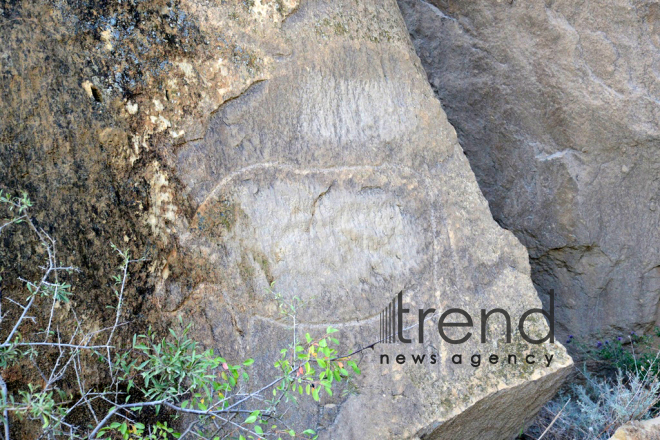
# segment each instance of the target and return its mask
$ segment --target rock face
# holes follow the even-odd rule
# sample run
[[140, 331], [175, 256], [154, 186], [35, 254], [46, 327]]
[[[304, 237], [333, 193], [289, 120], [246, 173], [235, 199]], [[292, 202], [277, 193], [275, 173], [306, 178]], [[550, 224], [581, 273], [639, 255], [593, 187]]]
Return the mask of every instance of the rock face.
[[655, 418], [650, 420], [629, 422], [619, 428], [609, 440], [656, 440], [660, 439], [660, 418]]
[[[253, 380], [258, 383], [275, 374], [272, 363], [292, 333], [266, 289], [272, 285], [287, 298], [297, 296], [306, 303], [297, 316], [299, 332], [323, 332], [328, 324], [338, 328], [347, 350], [379, 340], [379, 315], [399, 290], [412, 313], [405, 318], [406, 326], [415, 324], [418, 308], [463, 308], [474, 318], [473, 337], [463, 345], [448, 344], [438, 337], [437, 316], [425, 325], [426, 341], [417, 343], [417, 329], [408, 330], [415, 343], [379, 345], [362, 356], [358, 393], [303, 405], [300, 414], [291, 414], [291, 424], [318, 429], [322, 438], [500, 439], [513, 437], [560, 385], [572, 362], [560, 344], [528, 344], [520, 337], [517, 321], [526, 310], [541, 307], [533, 285], [526, 251], [516, 238], [494, 222], [454, 132], [426, 79], [394, 0], [215, 2], [190, 0], [177, 3], [153, 2], [103, 3], [93, 15], [76, 3], [53, 6], [30, 1], [6, 10], [3, 32], [12, 37], [3, 54], [8, 71], [3, 80], [4, 105], [11, 116], [3, 121], [2, 161], [11, 161], [16, 147], [24, 166], [3, 167], [2, 185], [22, 185], [67, 215], [45, 215], [41, 224], [57, 228], [83, 212], [93, 212], [97, 198], [103, 200], [98, 231], [104, 238], [128, 229], [137, 252], [150, 248], [149, 278], [138, 280], [146, 320], [167, 323], [179, 316], [195, 323], [196, 336], [228, 358], [255, 357]], [[80, 251], [71, 261], [89, 273], [103, 260], [101, 238], [88, 250], [76, 235], [67, 245]], [[503, 318], [491, 317], [487, 342], [479, 342], [480, 309], [503, 308], [512, 316], [512, 343], [506, 343]], [[75, 181], [79, 186], [69, 210], [52, 194], [70, 194], [71, 187], [43, 184], [44, 173], [24, 173], [27, 168], [51, 173], [54, 183]], [[534, 314], [524, 329], [536, 339], [548, 333], [546, 321]], [[52, 32], [52, 53], [43, 52], [42, 32]], [[36, 110], [26, 113], [18, 107], [26, 96]], [[58, 141], [37, 149], [39, 143], [56, 134]], [[414, 364], [411, 355], [426, 355], [426, 363]], [[402, 365], [394, 361], [399, 353], [409, 360]], [[390, 365], [381, 364], [383, 354], [390, 356]]]
[[[181, 275], [167, 278], [158, 288], [157, 296], [170, 314], [205, 317], [199, 334], [208, 344], [226, 348], [230, 340], [235, 353], [251, 353], [269, 347], [257, 361], [267, 373], [269, 361], [289, 335], [265, 289], [272, 283], [285, 296], [297, 296], [307, 303], [298, 316], [301, 331], [316, 331], [331, 323], [351, 345], [368, 344], [377, 338], [378, 314], [401, 289], [411, 309], [462, 307], [477, 317], [481, 308], [505, 307], [516, 320], [527, 309], [540, 304], [528, 275], [527, 254], [515, 238], [494, 223], [453, 132], [436, 100], [410, 44], [395, 2], [305, 2], [277, 28], [267, 30], [274, 60], [268, 77], [221, 107], [210, 117], [206, 133], [177, 147], [174, 171], [195, 211], [173, 227], [179, 240], [178, 254], [170, 257], [166, 272]], [[465, 345], [453, 346], [440, 340], [429, 324], [426, 332], [435, 334], [426, 343], [380, 347], [364, 356], [358, 395], [330, 400], [315, 423], [325, 439], [358, 438], [501, 439], [513, 436], [558, 386], [571, 362], [559, 345], [527, 346], [516, 332], [512, 344], [505, 344], [501, 333], [496, 342], [481, 345], [476, 337]], [[556, 362], [550, 368], [485, 364], [488, 354], [518, 353], [529, 352], [554, 354]], [[397, 353], [439, 355], [439, 365], [379, 365], [380, 354], [387, 353], [393, 359]], [[452, 365], [451, 355], [482, 353], [485, 369]], [[201, 278], [190, 286], [187, 274], [200, 265]], [[546, 323], [537, 321], [541, 334]]]
[[557, 1], [533, 2], [505, 1], [399, 0], [399, 4], [421, 60], [466, 153], [497, 222], [514, 233], [529, 250], [533, 281], [542, 294], [552, 289], [558, 294], [557, 317], [561, 333], [589, 334], [647, 329], [657, 322], [660, 293], [660, 237], [659, 124], [660, 5], [652, 1], [579, 2]]

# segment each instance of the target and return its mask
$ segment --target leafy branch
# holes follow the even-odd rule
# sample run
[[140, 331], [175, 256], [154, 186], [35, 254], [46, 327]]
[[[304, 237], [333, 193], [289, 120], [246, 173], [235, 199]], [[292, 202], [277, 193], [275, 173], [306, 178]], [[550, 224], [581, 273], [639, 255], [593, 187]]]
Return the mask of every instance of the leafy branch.
[[[115, 340], [122, 321], [131, 265], [145, 261], [145, 257], [133, 259], [128, 250], [110, 244], [120, 262], [113, 277], [114, 313], [109, 326], [100, 330], [84, 330], [92, 326], [75, 313], [73, 288], [66, 277], [78, 268], [59, 265], [55, 240], [36, 226], [27, 213], [32, 204], [27, 195], [13, 197], [0, 191], [0, 206], [5, 206], [10, 216], [0, 224], [0, 233], [8, 226], [25, 222], [46, 252], [41, 278], [37, 280], [20, 279], [25, 287], [25, 294], [3, 295], [0, 299], [0, 331], [8, 335], [0, 345], [0, 368], [6, 369], [14, 365], [28, 368], [40, 379], [10, 394], [4, 378], [0, 376], [2, 439], [10, 440], [10, 419], [38, 421], [44, 438], [66, 437], [73, 439], [181, 439], [191, 437], [214, 439], [229, 438], [273, 439], [282, 437], [317, 438], [313, 428], [298, 432], [287, 424], [286, 413], [300, 395], [307, 395], [318, 402], [324, 394], [332, 397], [334, 386], [361, 372], [351, 356], [364, 349], [345, 356], [338, 356], [339, 339], [332, 335], [338, 331], [328, 326], [325, 335], [313, 338], [308, 332], [302, 341], [298, 337], [297, 310], [305, 304], [297, 298], [286, 300], [279, 294], [274, 294], [282, 315], [291, 320], [292, 343], [280, 351], [280, 357], [274, 364], [276, 376], [264, 386], [256, 387], [249, 382], [254, 359], [233, 363], [209, 349], [204, 350], [190, 336], [192, 324], [185, 325], [180, 317], [181, 333], [172, 330], [163, 338], [150, 329], [144, 334], [133, 335], [130, 347], [121, 347]], [[30, 312], [47, 307], [48, 321], [42, 330], [30, 332], [39, 322]], [[94, 369], [106, 380], [90, 385], [89, 373]], [[63, 383], [74, 383], [74, 389], [65, 389]], [[86, 415], [87, 422], [79, 423], [81, 413]]]

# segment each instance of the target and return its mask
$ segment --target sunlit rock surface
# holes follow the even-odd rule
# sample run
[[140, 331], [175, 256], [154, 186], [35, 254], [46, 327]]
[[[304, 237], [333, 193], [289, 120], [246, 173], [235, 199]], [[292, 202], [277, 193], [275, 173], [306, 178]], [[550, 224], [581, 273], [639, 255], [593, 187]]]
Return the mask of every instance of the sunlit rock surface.
[[[322, 332], [334, 325], [346, 351], [378, 341], [380, 313], [400, 290], [406, 307], [405, 326], [415, 325], [418, 308], [464, 308], [474, 319], [473, 337], [463, 345], [447, 344], [438, 336], [437, 316], [425, 324], [425, 343], [419, 344], [417, 327], [405, 331], [412, 344], [380, 344], [362, 354], [356, 393], [324, 397], [320, 405], [302, 398], [300, 411], [286, 414], [292, 426], [316, 429], [324, 439], [372, 438], [497, 439], [514, 436], [559, 386], [572, 362], [560, 344], [528, 345], [518, 333], [518, 319], [527, 310], [541, 305], [531, 282], [526, 251], [515, 237], [495, 224], [465, 156], [428, 82], [394, 1], [214, 2], [183, 0], [179, 2], [102, 2], [92, 8], [77, 3], [15, 2], [2, 8], [0, 177], [3, 189], [26, 189], [36, 202], [37, 224], [53, 232], [68, 263], [81, 267], [80, 299], [91, 325], [104, 326], [104, 310], [114, 299], [100, 280], [108, 279], [117, 262], [110, 256], [110, 240], [129, 246], [135, 256], [147, 252], [150, 260], [135, 269], [125, 306], [132, 316], [130, 331], [150, 324], [167, 328], [178, 317], [193, 323], [195, 336], [230, 360], [254, 357], [254, 384], [276, 375], [271, 363], [293, 335], [266, 288], [307, 301], [298, 316], [298, 332]], [[512, 316], [513, 339], [506, 344], [503, 317], [492, 317], [486, 343], [479, 343], [481, 309], [503, 308]], [[2, 258], [3, 279], [10, 279], [31, 249], [25, 245]], [[527, 320], [526, 331], [536, 339], [548, 333], [547, 324], [538, 313]], [[424, 364], [413, 364], [412, 355], [426, 355]], [[482, 355], [479, 367], [470, 365], [474, 354]], [[390, 365], [381, 365], [381, 354], [390, 355]], [[408, 360], [402, 365], [395, 361], [400, 353]], [[451, 362], [460, 353], [462, 365]]]

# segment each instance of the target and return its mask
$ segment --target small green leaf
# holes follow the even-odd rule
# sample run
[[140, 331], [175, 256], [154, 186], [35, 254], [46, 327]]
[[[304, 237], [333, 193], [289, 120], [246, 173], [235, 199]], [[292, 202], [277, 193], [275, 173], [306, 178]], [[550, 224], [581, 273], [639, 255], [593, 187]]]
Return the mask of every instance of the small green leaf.
[[258, 417], [259, 417], [260, 411], [254, 411], [245, 419], [244, 423], [249, 424], [255, 423]]

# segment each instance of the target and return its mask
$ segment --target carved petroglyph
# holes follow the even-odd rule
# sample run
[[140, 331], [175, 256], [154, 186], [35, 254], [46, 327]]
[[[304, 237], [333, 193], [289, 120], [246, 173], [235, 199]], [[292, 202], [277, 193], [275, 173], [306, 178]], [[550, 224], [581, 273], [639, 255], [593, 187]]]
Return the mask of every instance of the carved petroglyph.
[[[337, 311], [331, 308], [310, 320], [309, 324], [358, 325], [363, 320], [372, 319], [395, 289], [417, 289], [421, 284], [436, 290], [438, 232], [436, 224], [439, 207], [433, 200], [433, 193], [424, 175], [409, 168], [390, 164], [320, 168], [298, 168], [289, 164], [261, 163], [242, 168], [222, 178], [200, 205], [192, 223], [199, 233], [182, 237], [182, 246], [208, 247], [208, 243], [220, 237], [228, 259], [245, 274], [263, 281], [252, 290], [266, 289], [272, 279], [280, 292], [295, 292], [304, 300], [322, 303], [327, 296], [345, 296], [346, 310], [341, 313], [349, 319], [336, 323]], [[409, 192], [418, 192], [422, 197], [404, 197]], [[222, 215], [223, 219], [208, 219], [212, 215]], [[382, 292], [382, 296], [374, 297], [374, 291]]]

